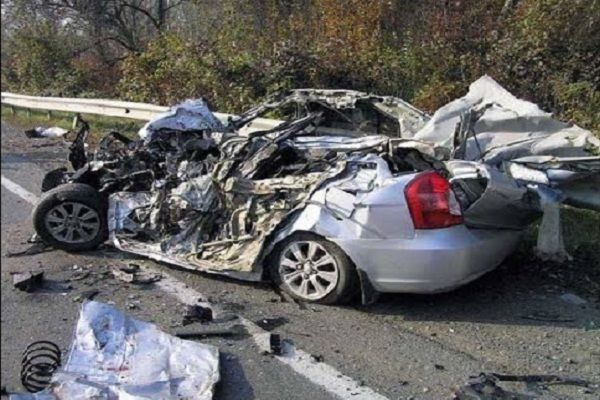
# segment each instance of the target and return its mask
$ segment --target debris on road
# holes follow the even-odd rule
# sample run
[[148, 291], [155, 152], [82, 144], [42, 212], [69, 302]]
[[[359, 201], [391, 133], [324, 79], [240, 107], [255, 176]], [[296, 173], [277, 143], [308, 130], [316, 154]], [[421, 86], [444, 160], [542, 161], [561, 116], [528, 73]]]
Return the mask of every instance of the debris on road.
[[38, 232], [34, 232], [27, 240], [27, 243], [33, 244], [34, 243], [43, 243], [43, 242], [37, 233]]
[[83, 304], [69, 356], [66, 363], [54, 373], [47, 389], [34, 394], [19, 394], [10, 396], [14, 400], [41, 400], [83, 398], [126, 398], [212, 400], [214, 386], [219, 379], [219, 357], [217, 348], [192, 341], [182, 340], [161, 331], [154, 325], [134, 319], [108, 305], [92, 301]]
[[277, 355], [281, 355], [282, 351], [282, 342], [281, 335], [272, 333], [271, 332], [269, 340], [270, 348], [272, 354]]
[[493, 373], [492, 375], [500, 381], [509, 382], [543, 383], [551, 385], [569, 385], [582, 386], [586, 387], [590, 385], [589, 381], [583, 379], [572, 377], [568, 377], [550, 374], [548, 375], [521, 375], [505, 374]]
[[100, 292], [96, 289], [90, 289], [92, 290], [87, 290], [74, 297], [73, 300], [75, 302], [79, 302], [83, 300], [91, 300], [95, 298]]
[[277, 334], [269, 332], [264, 332], [260, 333], [255, 333], [253, 336], [261, 354], [264, 355], [282, 355], [283, 351], [283, 347], [284, 343], [280, 334]]
[[[547, 389], [548, 385], [571, 385], [587, 387], [590, 386], [590, 382], [577, 378], [557, 376], [558, 375], [515, 375], [492, 373], [482, 373], [477, 376], [470, 377], [469, 382], [453, 393], [453, 399], [460, 400], [512, 400], [516, 399], [531, 400], [540, 398], [540, 392]], [[520, 382], [528, 384], [526, 392], [518, 392], [506, 390], [500, 386], [500, 382]], [[548, 398], [555, 398], [553, 395]]]
[[24, 131], [25, 135], [29, 138], [58, 138], [64, 136], [71, 131], [66, 129], [58, 127], [46, 127], [38, 126], [36, 128]]
[[146, 271], [142, 271], [138, 264], [129, 264], [128, 266], [122, 267], [116, 267], [111, 270], [115, 278], [127, 283], [138, 284], [148, 284], [156, 282], [162, 279], [161, 274], [155, 273], [150, 273]]
[[23, 353], [21, 364], [21, 371], [20, 375], [22, 384], [25, 389], [33, 393], [38, 392], [46, 388], [49, 384], [54, 373], [61, 365], [61, 353], [60, 349], [54, 342], [45, 341], [37, 341], [30, 344]]
[[199, 323], [194, 323], [178, 329], [175, 332], [175, 336], [182, 338], [207, 337], [216, 336], [220, 336], [224, 337], [229, 336], [238, 336], [247, 334], [246, 330], [243, 325], [238, 324], [228, 325], [207, 325]]
[[209, 307], [205, 307], [198, 305], [186, 305], [182, 324], [185, 326], [190, 324], [196, 322], [204, 323], [213, 321], [213, 310]]
[[276, 317], [274, 318], [263, 318], [255, 322], [259, 327], [267, 331], [271, 331], [289, 322], [289, 319], [285, 317]]
[[36, 289], [40, 288], [43, 283], [44, 275], [44, 271], [33, 272], [30, 271], [26, 272], [17, 272], [12, 274], [13, 278], [13, 286], [18, 289], [27, 292], [32, 292]]
[[541, 311], [537, 311], [530, 314], [524, 315], [520, 317], [522, 318], [532, 320], [548, 322], [574, 322], [575, 320], [574, 318], [564, 317], [558, 314], [549, 312]]
[[67, 281], [76, 281], [83, 280], [89, 277], [90, 275], [90, 271], [84, 270], [78, 270], [80, 271], [76, 271], [72, 276], [67, 279]]

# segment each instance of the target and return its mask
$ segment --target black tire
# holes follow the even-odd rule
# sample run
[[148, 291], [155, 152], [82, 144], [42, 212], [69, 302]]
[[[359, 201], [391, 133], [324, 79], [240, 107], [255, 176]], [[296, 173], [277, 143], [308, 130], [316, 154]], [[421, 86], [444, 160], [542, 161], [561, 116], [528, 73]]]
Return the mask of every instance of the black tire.
[[66, 168], [62, 167], [48, 172], [43, 178], [41, 187], [41, 191], [45, 193], [61, 185], [66, 183], [67, 175]]
[[[300, 232], [292, 235], [278, 244], [269, 258], [268, 265], [269, 274], [271, 279], [277, 287], [299, 301], [323, 304], [341, 304], [349, 302], [359, 292], [360, 288], [358, 275], [355, 266], [349, 257], [335, 244], [315, 234], [304, 232]], [[284, 253], [293, 243], [304, 243], [307, 242], [314, 242], [321, 246], [335, 261], [337, 265], [338, 275], [337, 285], [324, 297], [316, 299], [307, 298], [297, 294], [284, 282], [279, 270], [281, 260]]]
[[[107, 201], [99, 192], [89, 185], [77, 183], [67, 183], [59, 186], [45, 193], [41, 200], [33, 212], [33, 222], [35, 230], [42, 240], [55, 248], [73, 252], [91, 250], [97, 247], [105, 241], [108, 236], [107, 217]], [[96, 213], [98, 217], [93, 216], [91, 220], [94, 225], [98, 222], [98, 229], [92, 229], [84, 232], [89, 234], [89, 238], [79, 235], [79, 239], [75, 238], [79, 242], [71, 242], [63, 241], [50, 231], [47, 221], [54, 209], [62, 205], [73, 210], [73, 204], [79, 204]]]

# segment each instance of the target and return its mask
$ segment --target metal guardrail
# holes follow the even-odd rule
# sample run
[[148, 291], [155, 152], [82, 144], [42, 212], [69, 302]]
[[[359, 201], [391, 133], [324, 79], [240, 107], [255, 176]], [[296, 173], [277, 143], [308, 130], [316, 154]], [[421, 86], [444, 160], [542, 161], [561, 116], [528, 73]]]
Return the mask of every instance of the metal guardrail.
[[142, 120], [148, 120], [160, 113], [167, 111], [168, 107], [159, 106], [150, 104], [119, 101], [112, 100], [47, 97], [28, 96], [24, 95], [2, 92], [1, 99], [3, 105], [9, 105], [29, 109], [35, 109], [93, 114]]
[[[75, 113], [90, 114], [133, 119], [147, 121], [159, 114], [168, 111], [169, 107], [143, 103], [130, 102], [114, 100], [96, 99], [69, 98], [57, 97], [43, 97], [23, 95], [5, 92], [1, 92], [1, 104], [20, 108], [42, 110], [71, 112]], [[271, 129], [277, 125], [282, 121], [260, 118], [256, 118], [245, 130], [246, 132], [260, 130]], [[235, 115], [222, 113], [215, 113], [215, 116], [225, 123], [228, 119]]]

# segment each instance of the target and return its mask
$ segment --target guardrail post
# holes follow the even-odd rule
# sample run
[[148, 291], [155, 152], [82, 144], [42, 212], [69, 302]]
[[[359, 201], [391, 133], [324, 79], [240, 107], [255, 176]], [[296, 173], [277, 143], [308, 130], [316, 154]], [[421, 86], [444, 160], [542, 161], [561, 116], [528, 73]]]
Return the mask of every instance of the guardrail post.
[[10, 106], [11, 115], [15, 115], [16, 113], [15, 108], [14, 106]]
[[28, 118], [31, 117], [31, 109], [27, 108], [26, 109], [26, 114]]
[[47, 112], [47, 119], [50, 120], [51, 120], [52, 116], [52, 113], [49, 109]]

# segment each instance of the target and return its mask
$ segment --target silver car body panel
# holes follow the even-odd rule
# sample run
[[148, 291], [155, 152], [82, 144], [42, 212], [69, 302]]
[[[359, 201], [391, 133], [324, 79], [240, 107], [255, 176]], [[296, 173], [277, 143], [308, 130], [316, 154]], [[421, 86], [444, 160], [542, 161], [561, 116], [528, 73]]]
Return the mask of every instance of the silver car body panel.
[[[463, 225], [441, 229], [415, 230], [404, 197], [404, 187], [415, 177], [414, 173], [392, 176], [385, 162], [372, 154], [359, 160], [361, 162], [373, 162], [377, 164], [376, 174], [371, 175], [371, 179], [361, 179], [356, 177], [349, 181], [335, 182], [314, 193], [307, 206], [292, 219], [274, 238], [272, 246], [295, 232], [312, 232], [324, 237], [340, 246], [358, 268], [367, 275], [372, 286], [379, 292], [399, 292], [430, 293], [448, 290], [473, 280], [496, 267], [514, 250], [519, 238], [519, 231], [470, 229]], [[358, 180], [365, 191], [354, 196], [341, 189], [348, 182], [356, 183]]]

